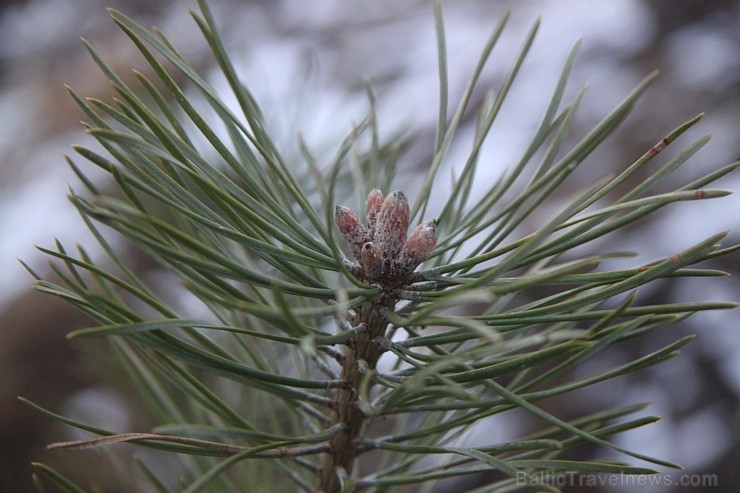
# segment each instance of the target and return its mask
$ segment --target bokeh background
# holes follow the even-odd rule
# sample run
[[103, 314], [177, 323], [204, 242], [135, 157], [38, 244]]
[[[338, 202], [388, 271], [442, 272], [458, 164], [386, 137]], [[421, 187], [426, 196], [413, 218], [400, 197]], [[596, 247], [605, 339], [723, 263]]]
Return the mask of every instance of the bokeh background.
[[[19, 258], [45, 273], [45, 260], [33, 245], [51, 246], [55, 237], [70, 246], [77, 242], [93, 245], [65, 195], [77, 182], [62, 158], [72, 144], [89, 143], [78, 121], [84, 118], [63, 87], [66, 83], [80, 94], [106, 100], [113, 94], [79, 41], [80, 35], [90, 41], [121, 74], [145, 67], [127, 38], [111, 22], [104, 7], [119, 8], [145, 25], [158, 25], [198, 68], [208, 74], [212, 64], [187, 10], [193, 2], [130, 0], [13, 0], [0, 2], [0, 492], [30, 492], [31, 460], [45, 462], [78, 478], [95, 478], [105, 491], [135, 491], [134, 486], [121, 486], [111, 473], [133, 449], [123, 444], [121, 452], [46, 452], [43, 445], [70, 438], [69, 431], [25, 407], [15, 396], [22, 395], [60, 413], [99, 421], [111, 428], [129, 431], [146, 429], [147, 416], [97, 343], [65, 341], [64, 334], [89, 322], [79, 313], [30, 289], [30, 278], [15, 259]], [[662, 73], [629, 120], [589, 162], [577, 180], [588, 181], [605, 172], [619, 172], [674, 127], [703, 111], [706, 118], [666, 152], [668, 156], [706, 133], [714, 134], [711, 143], [670, 180], [681, 185], [740, 157], [740, 0], [608, 0], [527, 0], [515, 1], [454, 0], [444, 3], [448, 41], [451, 99], [455, 104], [489, 32], [508, 7], [514, 14], [480, 86], [496, 88], [536, 17], [543, 19], [535, 45], [483, 156], [482, 189], [515, 158], [540, 118], [567, 51], [578, 37], [584, 40], [569, 90], [572, 96], [586, 83], [590, 86], [575, 134], [582, 135], [654, 68]], [[437, 109], [437, 66], [431, 1], [381, 0], [366, 2], [281, 0], [211, 1], [243, 79], [255, 93], [287, 154], [293, 153], [298, 130], [315, 149], [331, 151], [353, 123], [362, 120], [368, 110], [363, 81], [371, 80], [377, 93], [381, 132], [387, 136], [413, 130], [418, 139], [401, 161], [401, 179], [410, 184], [428, 165]], [[624, 446], [684, 464], [687, 474], [716, 474], [717, 486], [696, 486], [693, 491], [736, 492], [740, 486], [740, 318], [737, 311], [699, 314], [665, 333], [615, 349], [583, 372], [590, 372], [689, 333], [698, 335], [680, 357], [651, 370], [551, 405], [563, 419], [614, 405], [651, 401], [649, 413], [664, 416], [661, 422], [618, 439]], [[670, 256], [719, 231], [733, 230], [725, 244], [740, 242], [740, 200], [735, 195], [721, 200], [676, 205], [610, 239], [609, 250], [640, 250], [642, 262]], [[737, 277], [664, 283], [641, 291], [639, 301], [740, 300], [740, 285]], [[716, 260], [711, 266], [737, 274], [740, 257], [735, 255]], [[147, 271], [155, 267], [131, 250], [127, 257], [135, 268]], [[719, 188], [740, 190], [740, 176], [737, 172], [718, 183]], [[610, 488], [570, 488], [565, 491], [637, 491], [619, 486]], [[647, 492], [688, 491], [665, 485], [639, 488]], [[450, 153], [450, 166], [464, 151], [464, 141]], [[461, 133], [472, 135], [472, 113]], [[438, 491], [457, 491], [449, 483]]]

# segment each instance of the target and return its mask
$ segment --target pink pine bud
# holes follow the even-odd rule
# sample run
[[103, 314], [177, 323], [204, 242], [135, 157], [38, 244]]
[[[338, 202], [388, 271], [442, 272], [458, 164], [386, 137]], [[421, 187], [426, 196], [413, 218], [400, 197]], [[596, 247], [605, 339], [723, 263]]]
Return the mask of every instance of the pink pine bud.
[[396, 257], [403, 247], [406, 242], [410, 211], [408, 202], [402, 191], [394, 191], [386, 197], [378, 216], [375, 231], [373, 238], [375, 242], [381, 249], [385, 259], [392, 259]]
[[359, 218], [353, 211], [346, 207], [342, 206], [337, 206], [335, 210], [335, 221], [357, 261], [361, 259], [361, 252], [363, 244], [369, 239], [367, 228], [361, 222]]
[[384, 202], [384, 197], [382, 192], [378, 189], [373, 189], [367, 197], [366, 206], [366, 213], [367, 227], [372, 238], [376, 229], [377, 219]]
[[400, 272], [411, 273], [418, 265], [430, 257], [434, 250], [437, 241], [436, 220], [432, 219], [419, 224], [414, 230], [409, 238], [406, 242], [398, 258], [397, 265]]
[[371, 242], [367, 242], [362, 246], [361, 255], [361, 259], [365, 275], [369, 280], [374, 281], [380, 279], [383, 273], [383, 269], [384, 263], [380, 247]]

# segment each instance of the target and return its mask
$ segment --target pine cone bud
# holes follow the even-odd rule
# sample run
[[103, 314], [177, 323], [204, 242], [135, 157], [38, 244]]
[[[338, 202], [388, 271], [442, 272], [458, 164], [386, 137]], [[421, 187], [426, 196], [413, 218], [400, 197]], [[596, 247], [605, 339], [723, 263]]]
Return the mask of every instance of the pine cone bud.
[[353, 211], [346, 207], [342, 206], [337, 206], [335, 210], [335, 221], [339, 229], [344, 237], [356, 259], [361, 261], [361, 254], [362, 246], [366, 243], [369, 238], [367, 228], [361, 222], [359, 218]]
[[406, 242], [398, 258], [397, 265], [398, 270], [403, 273], [410, 273], [421, 263], [430, 257], [434, 250], [437, 241], [436, 220], [432, 219], [419, 224], [414, 230], [409, 238]]
[[367, 197], [366, 206], [366, 223], [371, 237], [374, 235], [379, 214], [384, 202], [384, 197], [382, 192], [378, 189], [373, 189]]
[[375, 281], [381, 278], [383, 274], [384, 261], [383, 258], [382, 251], [379, 246], [371, 242], [367, 242], [362, 246], [361, 255], [361, 260], [366, 277], [371, 281]]
[[373, 238], [382, 251], [385, 259], [392, 259], [396, 257], [403, 247], [406, 242], [410, 211], [408, 202], [402, 191], [394, 191], [386, 197], [378, 216], [375, 231]]

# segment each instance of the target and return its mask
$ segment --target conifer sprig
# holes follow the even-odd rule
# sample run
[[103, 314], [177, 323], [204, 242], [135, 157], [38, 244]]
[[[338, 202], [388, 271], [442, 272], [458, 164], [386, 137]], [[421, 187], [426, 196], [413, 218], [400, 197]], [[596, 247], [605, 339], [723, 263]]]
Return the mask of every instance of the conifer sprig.
[[[658, 279], [725, 275], [696, 265], [737, 248], [719, 248], [725, 234], [717, 234], [667, 259], [617, 270], [604, 270], [603, 261], [626, 256], [620, 251], [578, 256], [574, 251], [678, 201], [716, 199], [730, 192], [705, 188], [740, 165], [736, 162], [671, 192], [654, 192], [658, 183], [699, 151], [710, 137], [699, 138], [642, 181], [633, 178], [702, 117], [695, 117], [666, 135], [618, 175], [594, 181], [557, 210], [550, 211], [532, 232], [523, 229], [576, 169], [624, 121], [655, 77], [653, 73], [581, 139], [569, 138], [584, 92], [569, 103], [562, 102], [580, 42], [569, 52], [539, 126], [512, 168], [475, 201], [471, 195], [482, 147], [534, 41], [538, 24], [533, 25], [497, 93], [480, 107], [475, 140], [448, 197], [439, 197], [431, 192], [464, 116], [471, 111], [471, 96], [507, 22], [508, 14], [495, 26], [456, 109], [450, 112], [443, 18], [439, 1], [435, 5], [440, 72], [440, 107], [432, 163], [418, 190], [392, 191], [396, 143], [379, 140], [372, 89], [369, 119], [349, 135], [330, 164], [321, 164], [301, 142], [305, 162], [287, 162], [273, 139], [259, 106], [230, 61], [210, 10], [204, 1], [192, 15], [238, 103], [235, 109], [183, 58], [162, 32], [146, 29], [120, 12], [110, 11], [114, 21], [143, 54], [150, 71], [135, 73], [136, 87], [114, 72], [88, 43], [90, 54], [118, 93], [112, 104], [71, 94], [88, 117], [87, 129], [103, 150], [74, 147], [80, 157], [107, 172], [116, 189], [112, 194], [90, 180], [75, 159], [67, 158], [86, 191], [69, 196], [109, 260], [94, 260], [82, 246], [73, 254], [58, 242], [48, 253], [58, 281], [48, 281], [30, 269], [39, 290], [60, 297], [90, 316], [96, 325], [69, 333], [72, 338], [105, 337], [159, 424], [154, 430], [104, 430], [68, 419], [29, 402], [38, 411], [97, 436], [89, 440], [53, 444], [54, 448], [79, 449], [125, 442], [185, 455], [187, 491], [257, 491], [249, 478], [271, 474], [270, 491], [296, 487], [305, 491], [389, 491], [405, 485], [429, 484], [440, 479], [496, 471], [500, 476], [483, 491], [512, 491], [526, 487], [519, 478], [545, 472], [648, 474], [655, 470], [614, 459], [571, 461], [570, 451], [586, 442], [664, 468], [678, 465], [617, 446], [611, 436], [655, 422], [656, 417], [636, 416], [645, 406], [626, 406], [566, 420], [545, 411], [539, 402], [646, 368], [674, 357], [690, 338], [682, 338], [646, 355], [593, 375], [577, 376], [571, 370], [616, 343], [652, 333], [700, 311], [733, 308], [732, 303], [698, 301], [656, 305], [639, 305], [634, 290]], [[130, 268], [100, 229], [101, 224], [123, 237], [178, 280], [178, 287], [200, 301], [208, 315], [183, 313], [143, 275]], [[526, 410], [546, 426], [540, 432], [501, 444], [494, 435], [486, 446], [468, 447], [464, 438], [492, 417], [514, 409]], [[139, 460], [144, 477], [156, 491], [169, 491], [176, 484]], [[335, 203], [356, 183], [355, 197], [369, 194], [363, 212]], [[38, 464], [37, 471], [68, 492], [79, 490], [56, 471]], [[204, 100], [215, 117], [206, 117], [192, 101]], [[558, 491], [553, 485], [536, 484], [541, 491]], [[372, 182], [357, 184], [363, 172]]]

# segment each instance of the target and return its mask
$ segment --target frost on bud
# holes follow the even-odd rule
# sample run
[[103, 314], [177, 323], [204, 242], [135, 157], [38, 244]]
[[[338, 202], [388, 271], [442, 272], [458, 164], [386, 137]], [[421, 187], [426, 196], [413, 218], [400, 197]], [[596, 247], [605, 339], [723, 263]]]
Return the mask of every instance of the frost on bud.
[[397, 269], [402, 273], [410, 273], [421, 263], [430, 257], [434, 250], [437, 241], [436, 220], [432, 219], [419, 224], [414, 230], [409, 238], [406, 242], [397, 260]]
[[373, 238], [382, 251], [385, 259], [392, 259], [396, 257], [406, 242], [410, 211], [408, 202], [402, 191], [394, 191], [386, 197], [378, 215], [376, 226]]
[[346, 207], [342, 206], [337, 206], [335, 210], [335, 221], [339, 229], [350, 247], [352, 253], [358, 261], [361, 259], [361, 253], [362, 247], [367, 241], [369, 237], [366, 227], [362, 223], [357, 215], [353, 211]]
[[402, 191], [395, 191], [386, 196], [377, 188], [369, 193], [366, 203], [366, 223], [364, 224], [352, 210], [343, 206], [336, 206], [335, 217], [336, 223], [360, 265], [354, 267], [353, 273], [367, 281], [389, 290], [402, 288], [414, 279], [411, 275], [418, 266], [432, 255], [437, 242], [436, 220], [428, 220], [417, 226], [409, 238], [407, 235], [410, 217], [410, 210], [408, 202]]
[[382, 251], [379, 246], [371, 242], [367, 242], [362, 246], [361, 253], [361, 260], [366, 277], [370, 280], [373, 281], [380, 279], [383, 274], [384, 261], [383, 258]]
[[371, 236], [374, 235], [379, 214], [384, 202], [384, 194], [378, 189], [373, 189], [367, 197], [366, 206], [366, 221], [367, 227]]

